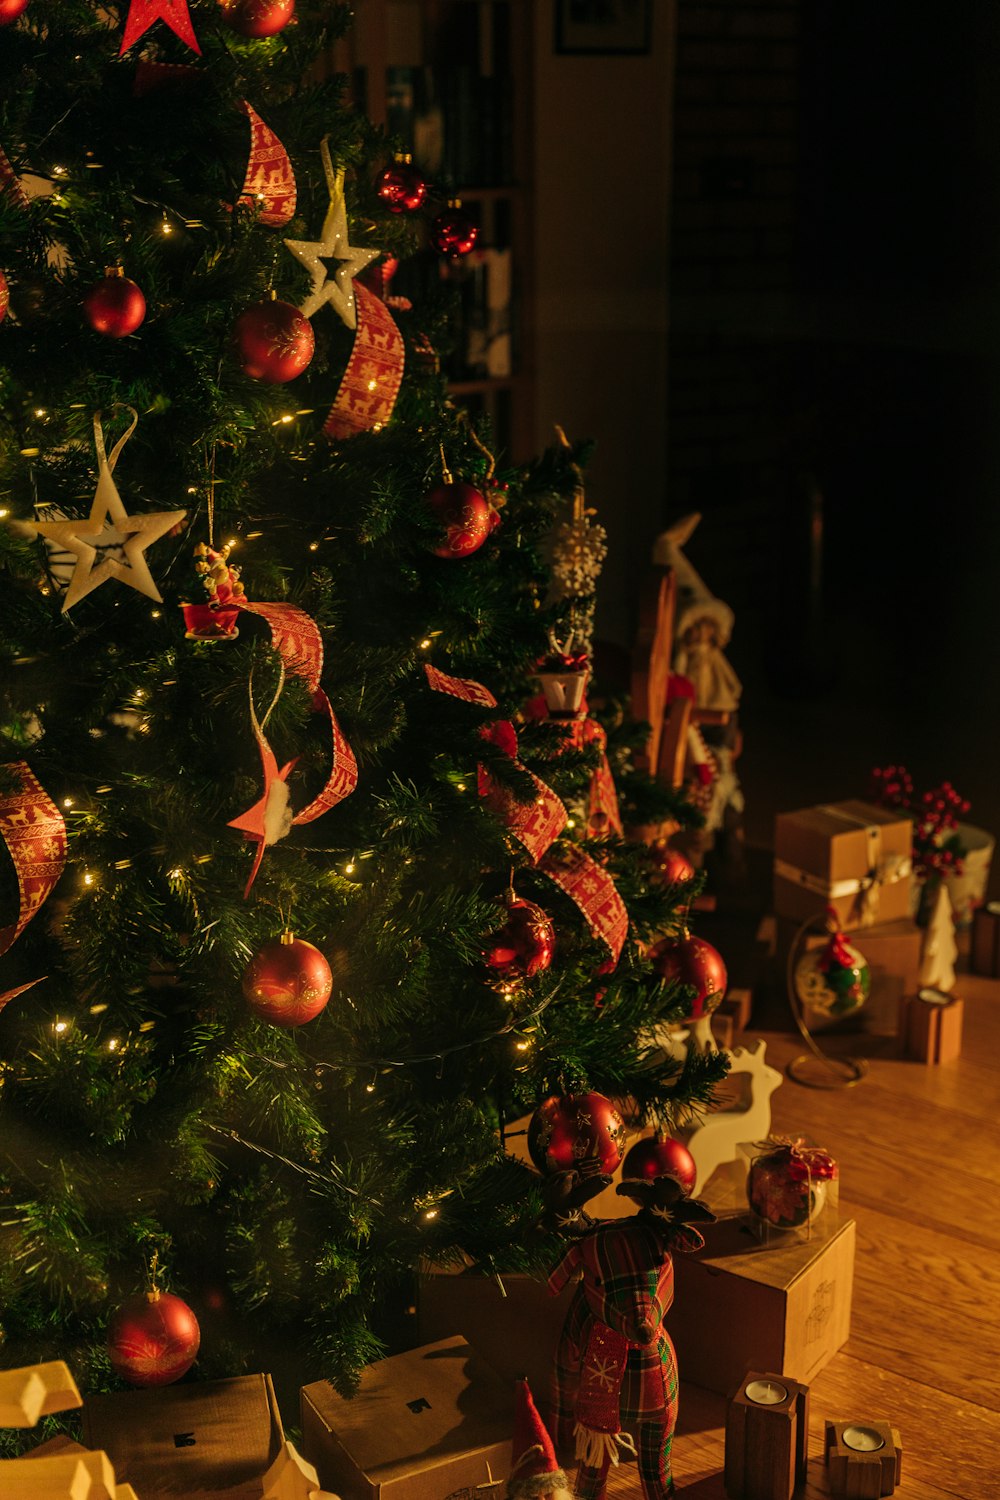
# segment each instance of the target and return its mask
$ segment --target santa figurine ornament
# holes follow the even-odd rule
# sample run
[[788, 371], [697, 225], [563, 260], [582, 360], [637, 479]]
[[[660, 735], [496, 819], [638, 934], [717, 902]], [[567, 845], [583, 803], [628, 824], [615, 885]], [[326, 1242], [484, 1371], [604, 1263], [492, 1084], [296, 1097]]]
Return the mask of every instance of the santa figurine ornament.
[[510, 1473], [506, 1493], [507, 1500], [571, 1500], [567, 1476], [559, 1464], [550, 1435], [537, 1410], [527, 1380], [519, 1379], [515, 1385], [515, 1408]]

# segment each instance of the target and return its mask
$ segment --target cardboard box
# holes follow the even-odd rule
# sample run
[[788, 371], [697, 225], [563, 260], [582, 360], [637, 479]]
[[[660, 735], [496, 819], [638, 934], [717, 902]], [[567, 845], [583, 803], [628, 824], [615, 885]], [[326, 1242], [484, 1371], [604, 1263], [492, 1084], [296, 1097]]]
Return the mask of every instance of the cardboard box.
[[[301, 1416], [304, 1455], [317, 1469], [322, 1486], [347, 1500], [441, 1500], [455, 1491], [505, 1479], [509, 1475], [514, 1392], [464, 1338], [447, 1339], [374, 1363], [363, 1373], [358, 1393], [352, 1398], [341, 1397], [328, 1380], [301, 1388]], [[484, 1500], [499, 1492], [482, 1490]]]
[[[850, 941], [868, 961], [871, 973], [871, 992], [866, 1005], [841, 1021], [807, 1007], [805, 1013], [806, 1023], [811, 1031], [854, 1030], [892, 1036], [897, 1035], [899, 1006], [904, 995], [914, 992], [919, 983], [924, 934], [911, 917], [852, 931]], [[783, 975], [791, 945], [799, 930], [799, 925], [780, 917], [777, 921], [776, 956]], [[801, 943], [801, 952], [823, 946], [828, 938], [823, 931], [805, 933]]]
[[819, 1227], [809, 1242], [762, 1246], [740, 1215], [705, 1226], [706, 1248], [696, 1255], [674, 1255], [675, 1301], [666, 1321], [676, 1349], [681, 1379], [724, 1395], [736, 1388], [748, 1369], [767, 1370], [809, 1384], [844, 1344], [849, 1334], [855, 1246], [855, 1221], [845, 1219], [829, 1234]]
[[[417, 1304], [418, 1336], [423, 1344], [461, 1334], [510, 1386], [519, 1377], [527, 1377], [539, 1409], [548, 1405], [555, 1351], [574, 1287], [568, 1285], [557, 1298], [550, 1295], [544, 1282], [524, 1273], [508, 1273], [500, 1277], [506, 1296], [502, 1295], [495, 1279], [480, 1274], [427, 1267], [420, 1276]], [[554, 1248], [553, 1263], [559, 1258]]]
[[896, 813], [861, 801], [845, 801], [778, 815], [775, 829], [774, 904], [777, 915], [799, 922], [821, 916], [825, 906], [833, 905], [845, 930], [903, 919], [910, 914], [912, 822]]
[[223, 1380], [92, 1396], [84, 1400], [82, 1433], [87, 1447], [108, 1452], [118, 1480], [131, 1483], [142, 1500], [162, 1500], [183, 1495], [184, 1500], [260, 1500], [263, 1474], [274, 1461], [285, 1437], [269, 1374], [260, 1374]]

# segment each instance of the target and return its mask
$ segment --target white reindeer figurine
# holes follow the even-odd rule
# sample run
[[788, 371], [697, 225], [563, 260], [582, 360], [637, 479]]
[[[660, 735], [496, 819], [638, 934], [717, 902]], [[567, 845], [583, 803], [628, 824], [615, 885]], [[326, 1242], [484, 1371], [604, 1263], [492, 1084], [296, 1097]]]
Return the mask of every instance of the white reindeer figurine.
[[718, 1166], [736, 1159], [738, 1145], [742, 1142], [764, 1140], [771, 1132], [771, 1096], [783, 1080], [781, 1073], [766, 1063], [766, 1042], [759, 1038], [751, 1047], [736, 1048], [730, 1052], [730, 1077], [740, 1081], [739, 1095], [733, 1103], [708, 1113], [701, 1122], [678, 1131], [695, 1161], [697, 1173], [693, 1196], [701, 1194]]

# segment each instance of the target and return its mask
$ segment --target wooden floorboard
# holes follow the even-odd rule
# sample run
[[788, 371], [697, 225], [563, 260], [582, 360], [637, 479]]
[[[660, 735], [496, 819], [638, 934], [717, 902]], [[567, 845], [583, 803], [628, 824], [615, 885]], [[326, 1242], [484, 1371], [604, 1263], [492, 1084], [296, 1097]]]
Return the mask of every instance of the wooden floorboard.
[[[841, 1164], [841, 1215], [855, 1218], [858, 1233], [851, 1335], [845, 1348], [814, 1378], [810, 1393], [810, 1463], [800, 1500], [817, 1500], [831, 1494], [821, 1449], [824, 1421], [851, 1418], [889, 1419], [901, 1432], [903, 1453], [900, 1500], [1000, 1500], [1000, 1133], [1000, 982], [961, 975], [956, 988], [966, 1002], [964, 1055], [945, 1067], [929, 1067], [897, 1057], [891, 1039], [859, 1037], [823, 1040], [829, 1050], [869, 1056], [871, 1075], [856, 1089], [816, 1092], [787, 1081], [772, 1097], [774, 1130], [806, 1135], [832, 1151]], [[673, 1467], [679, 1491], [688, 1500], [726, 1500], [722, 1481], [726, 1398], [684, 1384]], [[768, 1060], [782, 1069], [803, 1047], [796, 1034], [767, 1034]], [[609, 1500], [634, 1500], [640, 1491], [634, 1466], [614, 1471], [608, 1485]]]

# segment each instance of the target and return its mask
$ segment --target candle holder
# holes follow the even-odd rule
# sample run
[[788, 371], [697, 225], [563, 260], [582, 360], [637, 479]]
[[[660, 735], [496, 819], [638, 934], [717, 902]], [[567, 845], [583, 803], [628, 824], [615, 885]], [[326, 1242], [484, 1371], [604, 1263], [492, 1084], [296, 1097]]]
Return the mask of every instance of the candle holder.
[[746, 1374], [728, 1408], [726, 1426], [724, 1482], [729, 1500], [790, 1500], [797, 1485], [805, 1482], [808, 1438], [808, 1387], [786, 1376], [752, 1371]]
[[1000, 901], [991, 901], [978, 908], [973, 913], [970, 965], [974, 974], [995, 977], [1000, 976]]
[[892, 1495], [900, 1479], [902, 1450], [899, 1431], [886, 1422], [859, 1418], [851, 1421], [826, 1422], [825, 1427], [825, 1460], [828, 1467], [831, 1493], [849, 1500], [878, 1500], [882, 1497]]
[[929, 1064], [947, 1063], [956, 1060], [961, 1054], [964, 1005], [960, 998], [932, 987], [923, 987], [914, 996], [904, 996], [900, 1003], [899, 1034], [904, 1054]]

